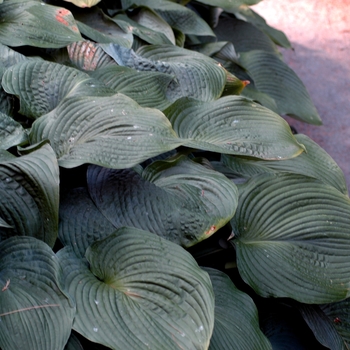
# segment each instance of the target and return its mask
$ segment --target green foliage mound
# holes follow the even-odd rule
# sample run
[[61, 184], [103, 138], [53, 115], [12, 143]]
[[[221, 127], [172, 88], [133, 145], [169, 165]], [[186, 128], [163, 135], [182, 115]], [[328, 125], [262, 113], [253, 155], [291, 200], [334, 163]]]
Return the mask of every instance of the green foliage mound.
[[75, 0], [71, 1], [1, 0], [0, 5], [0, 344], [1, 350], [164, 349], [252, 350], [257, 349], [347, 349], [350, 345], [350, 202], [344, 176], [335, 162], [323, 149], [305, 135], [294, 135], [283, 116], [288, 115], [310, 124], [321, 125], [321, 120], [302, 82], [283, 61], [277, 46], [291, 47], [284, 33], [270, 27], [249, 7], [255, 0], [178, 1], [158, 0]]

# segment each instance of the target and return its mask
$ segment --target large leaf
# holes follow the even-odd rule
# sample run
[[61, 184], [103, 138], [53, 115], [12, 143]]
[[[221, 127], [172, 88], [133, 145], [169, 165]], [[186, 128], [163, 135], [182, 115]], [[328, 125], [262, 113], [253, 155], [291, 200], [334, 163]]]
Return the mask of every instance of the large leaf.
[[11, 49], [5, 45], [1, 44], [0, 45], [0, 61], [3, 66], [7, 68], [20, 62], [29, 59], [31, 59]]
[[210, 276], [214, 291], [215, 299], [215, 316], [214, 329], [209, 348], [211, 350], [217, 350], [230, 349], [235, 350], [268, 349], [272, 349], [269, 342], [259, 328], [258, 311], [252, 299], [246, 294], [237, 289], [228, 276], [221, 271], [210, 268], [203, 268]]
[[0, 236], [2, 240], [14, 235], [21, 235], [32, 236], [42, 240], [52, 247], [56, 240], [58, 232], [59, 177], [59, 171], [55, 155], [50, 145], [44, 144], [40, 148], [18, 158], [11, 158], [0, 161], [0, 215], [13, 229], [0, 229]]
[[301, 80], [292, 69], [287, 66], [279, 57], [274, 54], [260, 50], [255, 50], [240, 54], [240, 62], [252, 77], [257, 88], [261, 91], [271, 96], [276, 102], [278, 108], [279, 114], [286, 114], [308, 123], [318, 125], [322, 124], [321, 120], [316, 109], [311, 100], [310, 96]]
[[25, 349], [48, 350], [63, 349], [70, 335], [75, 309], [72, 302], [62, 289], [62, 271], [58, 259], [50, 248], [43, 242], [31, 237], [12, 237], [0, 243], [0, 283], [1, 287], [0, 312], [0, 345], [2, 349], [11, 350]]
[[117, 92], [125, 94], [140, 104], [141, 106], [155, 108], [162, 110], [169, 106], [172, 102], [167, 99], [166, 90], [173, 78], [171, 75], [157, 72], [140, 72], [133, 69], [116, 65], [102, 68], [95, 71], [90, 74], [92, 77], [100, 80], [107, 86]]
[[290, 159], [278, 161], [267, 161], [241, 157], [237, 157], [226, 155], [222, 155], [222, 162], [234, 172], [245, 177], [251, 177], [258, 173], [275, 172], [286, 172], [304, 175], [316, 178], [336, 188], [341, 192], [346, 195], [348, 194], [347, 186], [343, 172], [336, 163], [329, 155], [329, 154], [307, 136], [298, 133], [295, 137], [297, 141], [305, 146], [307, 152], [304, 152], [297, 157]]
[[169, 119], [174, 129], [186, 146], [222, 153], [252, 156], [265, 159], [281, 159], [294, 157], [302, 152], [303, 148], [294, 138], [287, 123], [276, 114], [264, 107], [247, 99], [237, 96], [227, 96], [211, 102], [202, 102], [186, 98], [180, 99], [163, 112]]
[[150, 45], [141, 47], [136, 54], [134, 51], [120, 46], [111, 44], [107, 45], [103, 44], [102, 46], [106, 52], [112, 56], [116, 61], [120, 65], [142, 71], [155, 71], [168, 74], [176, 78], [169, 86], [167, 90], [167, 95], [169, 99], [173, 101], [181, 97], [186, 96], [195, 98], [199, 100], [208, 101], [217, 99], [221, 94], [224, 88], [226, 80], [226, 71], [214, 60], [202, 54], [171, 45]]
[[3, 74], [2, 84], [6, 92], [16, 95], [20, 98], [20, 113], [30, 117], [37, 118], [53, 110], [66, 95], [73, 95], [96, 96], [100, 95], [104, 96], [113, 94], [113, 91], [108, 88], [101, 82], [92, 78], [88, 74], [78, 70], [61, 64], [44, 61], [25, 61], [12, 66]]
[[131, 167], [147, 159], [175, 148], [181, 144], [181, 140], [176, 135], [166, 117], [159, 110], [140, 107], [135, 101], [122, 94], [116, 94], [112, 96], [100, 97], [78, 96], [64, 99], [56, 109], [44, 116], [36, 120], [33, 124], [30, 135], [31, 142], [35, 143], [45, 139], [49, 139], [58, 159], [60, 166], [70, 168], [86, 163], [91, 163], [113, 168], [124, 168]]
[[18, 145], [22, 143], [27, 141], [27, 135], [25, 131], [21, 125], [13, 119], [0, 111], [0, 148], [7, 149], [13, 146]]
[[157, 161], [148, 166], [140, 175], [131, 169], [117, 170], [96, 167], [88, 168], [88, 185], [90, 194], [95, 204], [102, 213], [115, 227], [130, 226], [150, 231], [181, 245], [189, 247], [209, 237], [228, 222], [234, 214], [237, 203], [237, 193], [236, 186], [222, 174], [206, 168], [190, 160], [184, 156], [179, 155], [164, 161]]
[[64, 8], [52, 6], [39, 1], [13, 0], [8, 0], [0, 4], [0, 18], [2, 19], [0, 25], [0, 42], [9, 46], [20, 46], [27, 45], [48, 48], [56, 48], [63, 47], [72, 42], [82, 40], [80, 33], [71, 12]]
[[238, 268], [242, 278], [261, 296], [289, 297], [305, 303], [324, 303], [338, 301], [349, 296], [350, 263], [348, 257], [350, 246], [350, 199], [334, 188], [317, 180], [300, 175], [288, 174], [264, 174], [254, 177], [240, 188], [240, 199], [236, 214], [231, 221], [235, 237], [233, 241], [236, 247]]
[[208, 274], [199, 268], [192, 256], [179, 246], [148, 232], [130, 228], [122, 228], [104, 239], [95, 243], [88, 248], [86, 257], [89, 264], [79, 259], [66, 247], [58, 253], [60, 260], [65, 262], [65, 281], [77, 304], [77, 313], [74, 321], [73, 328], [90, 340], [115, 349], [140, 349], [144, 348], [159, 349], [207, 349], [212, 332], [214, 320], [214, 298]]
[[170, 1], [164, 0], [123, 0], [121, 1], [123, 8], [128, 8], [134, 5], [146, 6], [152, 9], [157, 13], [174, 28], [181, 31], [186, 34], [191, 34], [201, 36], [215, 36], [207, 23], [193, 11], [186, 7], [176, 3]]

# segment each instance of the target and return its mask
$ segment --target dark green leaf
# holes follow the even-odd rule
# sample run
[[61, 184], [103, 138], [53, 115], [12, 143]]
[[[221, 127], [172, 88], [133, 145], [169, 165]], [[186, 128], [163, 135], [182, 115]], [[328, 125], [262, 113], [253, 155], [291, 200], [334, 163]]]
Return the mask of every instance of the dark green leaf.
[[203, 268], [210, 276], [214, 291], [215, 299], [215, 316], [214, 329], [209, 348], [211, 350], [235, 349], [239, 350], [264, 349], [272, 349], [270, 344], [259, 328], [258, 311], [252, 299], [246, 294], [237, 289], [228, 276], [221, 271], [210, 268]]
[[70, 336], [75, 310], [72, 302], [63, 290], [62, 277], [62, 270], [58, 260], [53, 251], [43, 242], [31, 237], [12, 237], [0, 243], [0, 284], [1, 288], [0, 311], [0, 345], [2, 349], [13, 350], [23, 349], [52, 350], [62, 349]]
[[199, 268], [192, 256], [179, 246], [148, 232], [130, 228], [121, 228], [103, 240], [97, 242], [88, 248], [86, 255], [89, 264], [79, 259], [66, 247], [58, 253], [59, 260], [66, 262], [64, 271], [69, 292], [74, 296], [77, 304], [77, 313], [72, 327], [86, 338], [117, 350], [150, 348], [155, 349], [207, 349], [209, 344], [214, 322], [214, 298], [210, 280], [208, 274]]
[[350, 246], [350, 199], [331, 186], [309, 177], [291, 174], [262, 174], [254, 177], [240, 188], [239, 205], [235, 216], [231, 221], [235, 237], [233, 241], [236, 248], [238, 269], [243, 279], [259, 294], [265, 297], [289, 297], [305, 303], [322, 303], [338, 301], [349, 296], [350, 263], [348, 257]]
[[0, 27], [0, 43], [10, 46], [19, 46], [28, 45], [47, 48], [56, 48], [63, 47], [71, 43], [82, 39], [75, 21], [70, 11], [64, 8], [48, 5], [39, 1], [13, 0], [8, 0], [0, 4], [0, 16], [1, 20]]
[[234, 214], [237, 202], [237, 194], [235, 185], [223, 175], [194, 162], [183, 156], [178, 155], [165, 161], [157, 161], [148, 166], [141, 175], [130, 169], [118, 171], [110, 169], [95, 167], [89, 168], [88, 175], [89, 192], [96, 206], [115, 227], [130, 226], [135, 227], [153, 232], [178, 244], [189, 247], [209, 237], [220, 228], [226, 224]]
[[0, 112], [0, 149], [7, 149], [13, 146], [18, 145], [22, 143], [27, 141], [27, 135], [25, 131], [21, 125], [13, 119], [4, 113]]
[[267, 161], [241, 157], [236, 157], [225, 155], [222, 156], [222, 162], [234, 172], [245, 177], [250, 177], [260, 173], [285, 172], [304, 175], [313, 177], [336, 188], [346, 196], [348, 192], [344, 175], [342, 171], [333, 159], [317, 144], [306, 135], [298, 134], [295, 137], [299, 143], [304, 145], [307, 151], [292, 159], [277, 161]]
[[126, 168], [131, 167], [149, 158], [173, 149], [181, 145], [181, 141], [175, 133], [166, 117], [159, 110], [141, 107], [134, 101], [123, 94], [116, 94], [112, 96], [101, 97], [79, 96], [64, 99], [53, 111], [35, 121], [32, 127], [30, 135], [30, 142], [36, 143], [46, 139], [50, 140], [52, 146], [56, 153], [60, 166], [71, 168], [87, 163], [91, 163], [113, 168]]
[[271, 96], [276, 102], [278, 108], [279, 114], [286, 114], [308, 123], [318, 125], [322, 124], [321, 120], [303, 83], [291, 68], [290, 68], [278, 57], [275, 54], [259, 50], [251, 51], [240, 54], [240, 62], [252, 77], [257, 89]]
[[163, 112], [169, 119], [175, 131], [183, 141], [184, 145], [214, 152], [251, 156], [266, 159], [281, 159], [294, 157], [303, 152], [303, 148], [294, 138], [287, 123], [276, 114], [266, 108], [247, 99], [237, 96], [228, 96], [212, 102], [203, 102], [185, 98], [178, 100]]
[[41, 148], [21, 157], [5, 159], [0, 162], [0, 216], [14, 229], [0, 229], [1, 240], [14, 235], [23, 235], [36, 237], [42, 240], [52, 247], [56, 240], [58, 232], [59, 177], [59, 172], [56, 158], [52, 149], [48, 144], [44, 144]]

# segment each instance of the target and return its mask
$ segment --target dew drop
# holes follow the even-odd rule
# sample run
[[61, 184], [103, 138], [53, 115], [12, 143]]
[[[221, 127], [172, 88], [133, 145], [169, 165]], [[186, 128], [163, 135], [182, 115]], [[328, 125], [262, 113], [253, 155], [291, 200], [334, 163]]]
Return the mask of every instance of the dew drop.
[[10, 182], [12, 180], [10, 178], [6, 178], [5, 180], [6, 182]]
[[99, 301], [98, 300], [94, 300], [95, 304], [98, 305], [99, 303]]
[[126, 138], [128, 139], [129, 140], [133, 137], [130, 136]]
[[98, 332], [98, 328], [96, 327], [94, 327], [93, 330], [94, 332]]

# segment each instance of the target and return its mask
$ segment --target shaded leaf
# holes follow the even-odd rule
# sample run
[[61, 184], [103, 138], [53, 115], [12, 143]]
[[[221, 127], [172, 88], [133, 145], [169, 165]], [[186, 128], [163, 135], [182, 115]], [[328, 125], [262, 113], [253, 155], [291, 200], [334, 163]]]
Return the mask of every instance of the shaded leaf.
[[88, 248], [86, 255], [88, 264], [78, 258], [66, 247], [58, 253], [59, 259], [65, 262], [65, 281], [70, 293], [75, 297], [77, 304], [77, 313], [72, 327], [88, 339], [115, 349], [165, 348], [170, 349], [207, 349], [212, 331], [214, 320], [214, 298], [210, 281], [206, 272], [202, 271], [189, 253], [177, 245], [148, 232], [130, 228], [121, 228], [105, 239], [95, 243]]
[[72, 302], [67, 295], [63, 292], [62, 275], [61, 267], [57, 258], [51, 249], [43, 242], [31, 237], [12, 237], [0, 243], [0, 283], [1, 289], [0, 314], [1, 318], [0, 327], [0, 346], [4, 349], [25, 349], [52, 350], [63, 349], [70, 335], [75, 309]]
[[84, 257], [87, 247], [96, 241], [106, 237], [115, 231], [116, 227], [106, 218], [96, 206], [92, 200], [86, 188], [81, 187], [79, 188], [75, 188], [65, 193], [61, 196], [59, 218], [59, 238], [64, 246], [68, 245], [71, 246], [75, 254], [79, 257]]
[[349, 248], [350, 226], [350, 199], [332, 187], [309, 177], [291, 174], [262, 174], [254, 177], [240, 188], [240, 199], [236, 214], [231, 222], [235, 236], [233, 242], [236, 248], [238, 269], [243, 279], [261, 296], [289, 297], [305, 303], [324, 303], [338, 301], [349, 296], [349, 282], [350, 266], [347, 252]]
[[27, 141], [27, 135], [25, 131], [21, 125], [13, 119], [4, 113], [0, 112], [0, 148], [7, 149], [13, 146], [18, 145]]
[[119, 46], [110, 44], [111, 45], [102, 45], [103, 49], [115, 59], [118, 64], [127, 67], [142, 71], [154, 71], [169, 74], [176, 77], [168, 87], [166, 94], [168, 98], [173, 101], [184, 96], [192, 97], [200, 100], [207, 101], [217, 99], [221, 94], [224, 88], [226, 80], [226, 71], [212, 59], [202, 54], [171, 45], [153, 45], [143, 46], [137, 53]]
[[334, 321], [329, 319], [322, 311], [318, 305], [310, 305], [302, 304], [297, 306], [298, 309], [306, 322], [310, 328], [313, 332], [316, 338], [321, 344], [329, 349], [340, 350], [344, 350], [348, 349], [340, 335], [337, 332]]
[[272, 349], [270, 343], [261, 331], [259, 327], [258, 311], [252, 299], [246, 294], [237, 289], [228, 276], [221, 271], [210, 268], [201, 268], [208, 272], [213, 286], [215, 298], [215, 317], [213, 334], [211, 339], [209, 348], [210, 350], [235, 349], [239, 350], [264, 349]]
[[173, 79], [172, 75], [156, 72], [140, 72], [133, 69], [116, 65], [107, 67], [101, 68], [90, 74], [93, 78], [103, 81], [102, 82], [107, 86], [114, 90], [114, 91], [122, 93], [128, 96], [144, 107], [156, 108], [162, 110], [169, 106], [172, 102], [167, 99], [166, 90], [168, 86]]
[[130, 226], [150, 231], [185, 247], [191, 246], [210, 236], [229, 221], [234, 214], [237, 203], [237, 191], [235, 185], [222, 174], [206, 168], [190, 160], [184, 156], [178, 155], [164, 161], [157, 161], [148, 166], [141, 175], [130, 169], [118, 171], [104, 168], [90, 167], [88, 171], [88, 186], [91, 197], [98, 208], [103, 214], [115, 227]]
[[44, 144], [38, 149], [22, 157], [5, 159], [0, 162], [0, 216], [14, 229], [0, 229], [0, 236], [2, 240], [14, 235], [21, 235], [32, 236], [42, 240], [52, 247], [56, 240], [58, 232], [58, 214], [59, 192], [59, 171], [55, 155], [51, 148], [48, 144]]
[[211, 102], [202, 102], [186, 98], [178, 100], [163, 112], [169, 119], [175, 131], [183, 141], [184, 146], [197, 148], [214, 152], [251, 156], [266, 159], [277, 159], [290, 158], [296, 156], [302, 152], [303, 148], [294, 138], [287, 123], [273, 112], [247, 99], [237, 96], [227, 96]]
[[36, 143], [46, 139], [50, 140], [52, 146], [55, 151], [60, 166], [71, 168], [86, 163], [90, 163], [113, 168], [126, 168], [131, 167], [147, 159], [175, 148], [181, 145], [181, 141], [175, 133], [166, 117], [159, 110], [140, 107], [135, 101], [122, 94], [116, 94], [112, 96], [100, 97], [78, 96], [64, 99], [53, 111], [38, 119], [33, 124], [30, 135], [30, 143]]
[[3, 66], [7, 68], [20, 62], [23, 61], [30, 59], [23, 55], [17, 52], [5, 45], [1, 44], [0, 45], [0, 62]]
[[3, 75], [2, 84], [6, 92], [13, 94], [19, 97], [21, 107], [19, 112], [29, 117], [37, 118], [53, 110], [64, 97], [75, 95], [96, 96], [100, 95], [104, 96], [113, 94], [113, 91], [108, 88], [101, 82], [92, 78], [88, 74], [78, 70], [61, 64], [44, 61], [25, 61], [10, 67]]
[[26, 45], [49, 48], [56, 48], [63, 47], [72, 42], [82, 40], [82, 39], [75, 21], [70, 11], [64, 8], [48, 5], [42, 2], [21, 0], [8, 0], [0, 5], [0, 18], [2, 18], [0, 25], [0, 39], [1, 43], [13, 47]]
[[257, 89], [271, 96], [276, 102], [278, 108], [279, 114], [285, 114], [308, 123], [318, 125], [322, 124], [321, 120], [304, 85], [295, 72], [274, 54], [258, 50], [251, 51], [240, 54], [240, 62], [252, 77]]

